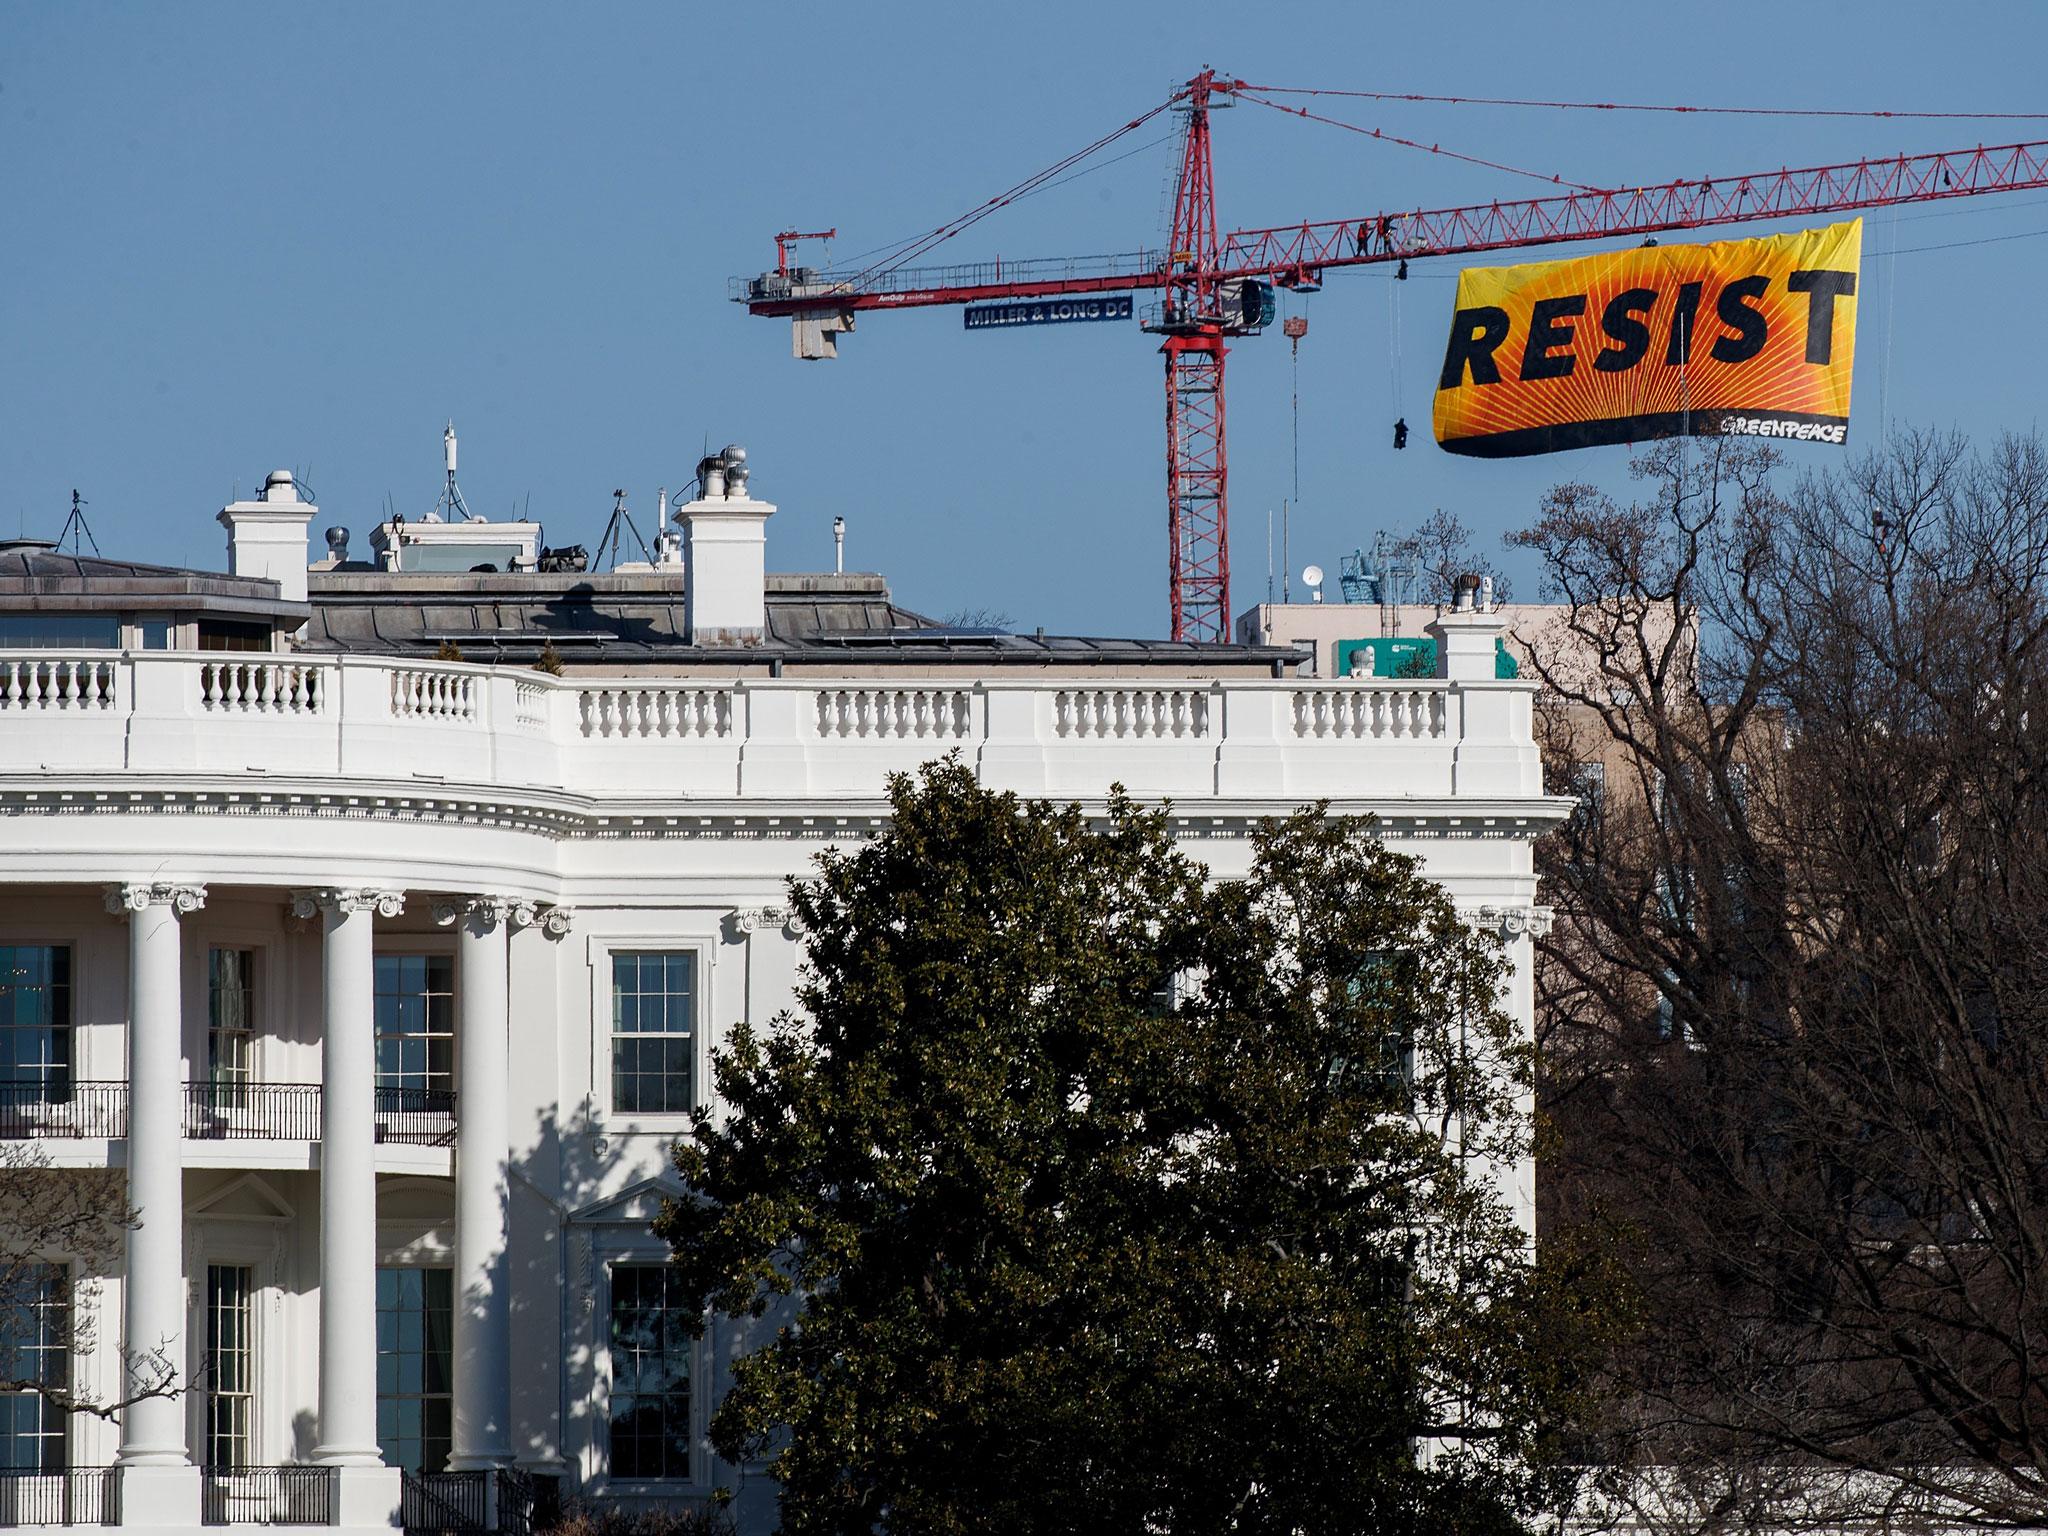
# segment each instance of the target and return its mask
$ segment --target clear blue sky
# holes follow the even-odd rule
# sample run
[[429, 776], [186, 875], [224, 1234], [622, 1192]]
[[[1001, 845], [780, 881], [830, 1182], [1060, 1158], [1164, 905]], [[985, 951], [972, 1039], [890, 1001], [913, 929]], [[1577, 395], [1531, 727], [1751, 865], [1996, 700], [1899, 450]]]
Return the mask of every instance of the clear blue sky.
[[[2048, 10], [2036, 4], [1427, 4], [902, 6], [17, 4], [0, 10], [0, 523], [54, 535], [76, 485], [107, 553], [217, 567], [224, 558], [213, 512], [278, 464], [305, 470], [330, 521], [365, 530], [390, 492], [410, 516], [434, 501], [443, 418], [456, 420], [470, 505], [495, 517], [530, 502], [552, 542], [595, 542], [617, 485], [650, 521], [657, 485], [686, 482], [705, 439], [749, 446], [757, 492], [782, 507], [770, 528], [771, 567], [828, 566], [832, 516], [848, 518], [850, 565], [887, 572], [900, 599], [931, 613], [982, 607], [1058, 632], [1160, 634], [1166, 625], [1161, 364], [1134, 327], [966, 335], [953, 309], [864, 318], [834, 364], [791, 361], [787, 329], [726, 301], [726, 278], [770, 264], [774, 229], [839, 227], [841, 257], [929, 227], [1144, 110], [1204, 63], [1271, 85], [1446, 93], [1930, 110], [2047, 110]], [[1396, 290], [1381, 268], [1332, 281], [1306, 308], [1294, 564], [1322, 562], [1443, 505], [1494, 542], [1562, 478], [1624, 484], [1622, 449], [1490, 463], [1445, 456], [1426, 427], [1457, 262], [1439, 261]], [[1853, 436], [1873, 442], [1881, 418], [1993, 432], [2038, 421], [2047, 191], [1873, 214], [1867, 223]], [[1348, 101], [1337, 115], [1583, 181], [1616, 184], [2048, 136], [2048, 125], [1560, 114]], [[1219, 203], [1226, 228], [1530, 194], [1536, 184], [1244, 107], [1216, 119]], [[944, 249], [949, 260], [1128, 250], [1160, 240], [1170, 145], [1164, 142], [1004, 213]], [[1267, 511], [1289, 493], [1288, 347], [1277, 331], [1236, 347], [1229, 367], [1235, 607], [1264, 595]], [[1405, 453], [1390, 448], [1397, 413], [1417, 430]]]

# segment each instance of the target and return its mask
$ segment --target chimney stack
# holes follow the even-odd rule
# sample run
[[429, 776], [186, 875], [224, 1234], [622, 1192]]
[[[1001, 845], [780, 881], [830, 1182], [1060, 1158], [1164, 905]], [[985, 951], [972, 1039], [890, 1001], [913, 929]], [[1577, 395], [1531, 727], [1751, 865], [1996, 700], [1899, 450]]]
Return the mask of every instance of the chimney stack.
[[746, 450], [734, 443], [699, 462], [699, 497], [672, 512], [684, 535], [685, 611], [690, 640], [695, 645], [757, 644], [765, 635], [765, 522], [776, 508], [749, 495]]
[[216, 517], [228, 531], [229, 570], [232, 575], [277, 581], [283, 601], [305, 603], [308, 597], [308, 529], [319, 508], [300, 499], [291, 471], [279, 469], [269, 473], [258, 499], [231, 502]]

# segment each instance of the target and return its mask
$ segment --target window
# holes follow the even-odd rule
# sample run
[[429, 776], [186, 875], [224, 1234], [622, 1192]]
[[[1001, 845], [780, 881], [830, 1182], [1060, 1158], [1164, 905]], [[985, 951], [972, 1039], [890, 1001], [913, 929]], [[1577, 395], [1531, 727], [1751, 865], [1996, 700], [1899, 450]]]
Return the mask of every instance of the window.
[[1570, 765], [1567, 776], [1567, 792], [1577, 799], [1578, 806], [1574, 814], [1592, 817], [1596, 816], [1605, 808], [1606, 782], [1605, 764], [1597, 762], [1581, 762]]
[[252, 1271], [246, 1266], [209, 1265], [207, 1270], [206, 1311], [206, 1389], [205, 1466], [218, 1470], [251, 1465], [251, 1425], [254, 1390], [252, 1320]]
[[208, 1079], [215, 1107], [241, 1107], [246, 1104], [253, 1071], [254, 990], [254, 951], [213, 947], [209, 952], [208, 979], [209, 996]]
[[622, 952], [612, 954], [612, 1108], [620, 1113], [685, 1113], [694, 1105], [694, 954], [686, 952]]
[[454, 1092], [453, 959], [447, 955], [384, 955], [375, 957], [375, 1015], [378, 1088], [386, 1109], [423, 1109], [431, 1106], [434, 1097]]
[[0, 1105], [69, 1102], [72, 1060], [71, 953], [66, 946], [0, 945]]
[[686, 1479], [690, 1476], [689, 1447], [691, 1337], [680, 1275], [668, 1264], [614, 1265], [610, 1271], [609, 1359], [611, 1372], [610, 1419], [610, 1474], [617, 1479]]
[[452, 1446], [452, 1271], [445, 1268], [379, 1268], [377, 1272], [377, 1405], [379, 1446], [386, 1464], [416, 1472], [444, 1471]]
[[198, 648], [207, 651], [262, 652], [270, 650], [271, 633], [268, 626], [258, 623], [201, 619], [198, 624]]
[[[1363, 1012], [1362, 1022], [1378, 1032], [1369, 1069], [1379, 1090], [1404, 1098], [1413, 1084], [1415, 1073], [1413, 1020], [1405, 1012], [1418, 978], [1416, 958], [1410, 951], [1372, 951], [1351, 983], [1352, 1000]], [[1333, 1065], [1333, 1077], [1342, 1078], [1353, 1064], [1342, 1059]]]
[[[0, 1308], [0, 1373], [10, 1380], [35, 1382], [60, 1390], [70, 1385], [70, 1304], [68, 1271], [60, 1264], [27, 1265], [19, 1276], [18, 1301]], [[64, 1470], [67, 1462], [66, 1415], [37, 1391], [21, 1391], [0, 1395], [0, 1469], [47, 1472]]]
[[141, 648], [148, 650], [165, 650], [171, 648], [172, 634], [172, 624], [167, 620], [146, 620], [139, 621], [138, 628]]
[[121, 629], [118, 618], [112, 615], [15, 613], [0, 615], [0, 649], [120, 649]]

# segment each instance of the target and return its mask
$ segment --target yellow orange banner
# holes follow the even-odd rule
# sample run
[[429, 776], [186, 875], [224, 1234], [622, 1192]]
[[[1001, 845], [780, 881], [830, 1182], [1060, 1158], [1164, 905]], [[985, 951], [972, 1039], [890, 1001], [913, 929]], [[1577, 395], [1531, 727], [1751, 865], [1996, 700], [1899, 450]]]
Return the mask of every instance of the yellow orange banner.
[[1570, 260], [1463, 271], [1433, 414], [1436, 438], [1448, 452], [1504, 457], [1681, 435], [1738, 435], [1843, 444], [1848, 426], [1862, 220], [1757, 240], [1646, 247]]

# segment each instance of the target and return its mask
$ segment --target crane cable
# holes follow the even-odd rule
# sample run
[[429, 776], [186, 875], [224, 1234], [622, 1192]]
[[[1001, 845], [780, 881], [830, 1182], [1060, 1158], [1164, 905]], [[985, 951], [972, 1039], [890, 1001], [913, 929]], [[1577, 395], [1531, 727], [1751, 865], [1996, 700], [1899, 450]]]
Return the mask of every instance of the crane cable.
[[[1173, 140], [1173, 133], [1149, 140], [1134, 148], [1091, 165], [1082, 166], [1011, 199], [1012, 203], [1021, 201], [1098, 171], [1104, 170], [1124, 160], [1157, 148]], [[872, 246], [848, 258], [848, 262], [860, 262], [899, 250], [924, 236], [909, 236]]]
[[2048, 113], [1968, 111], [1920, 111], [1712, 106], [1685, 104], [1654, 104], [1478, 97], [1379, 92], [1261, 85], [1247, 88], [1284, 95], [1326, 96], [1377, 101], [1549, 109], [1716, 115], [1877, 119], [2024, 121], [2048, 121]]
[[1232, 93], [1237, 97], [1285, 114], [1336, 127], [1378, 140], [1552, 184], [1566, 186], [1579, 191], [1596, 191], [1601, 189], [1557, 175], [1543, 173], [1446, 148], [1439, 143], [1426, 143], [1312, 112], [1304, 107], [1297, 107], [1266, 99], [1248, 88], [1239, 88]]
[[851, 286], [888, 273], [950, 239], [1000, 209], [1041, 188], [1093, 154], [1147, 123], [1173, 105], [1177, 96], [1159, 104], [1106, 135], [908, 243], [891, 256], [843, 279]]

